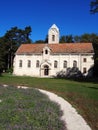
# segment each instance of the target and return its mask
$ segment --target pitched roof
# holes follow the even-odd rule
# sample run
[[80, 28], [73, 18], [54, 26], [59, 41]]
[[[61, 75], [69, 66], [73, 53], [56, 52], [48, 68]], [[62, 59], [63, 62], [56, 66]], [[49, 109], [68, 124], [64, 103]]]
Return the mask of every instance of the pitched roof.
[[53, 28], [57, 29], [58, 32], [59, 30], [59, 29], [54, 23], [49, 30], [51, 30]]
[[94, 53], [94, 52], [93, 48], [92, 43], [64, 43], [60, 44], [23, 44], [20, 46], [16, 52], [16, 54], [29, 54], [42, 53], [44, 47], [46, 46], [50, 48], [52, 54], [53, 53]]

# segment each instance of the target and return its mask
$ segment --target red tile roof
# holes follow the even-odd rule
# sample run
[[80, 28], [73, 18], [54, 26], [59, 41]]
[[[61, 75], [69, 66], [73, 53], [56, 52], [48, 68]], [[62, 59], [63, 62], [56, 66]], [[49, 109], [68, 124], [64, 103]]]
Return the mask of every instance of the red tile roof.
[[47, 46], [50, 48], [52, 54], [53, 53], [94, 53], [93, 46], [92, 48], [92, 43], [65, 43], [59, 44], [61, 43], [57, 44], [40, 44], [36, 43], [38, 44], [23, 44], [20, 46], [16, 52], [16, 54], [29, 54], [42, 53], [44, 47]]

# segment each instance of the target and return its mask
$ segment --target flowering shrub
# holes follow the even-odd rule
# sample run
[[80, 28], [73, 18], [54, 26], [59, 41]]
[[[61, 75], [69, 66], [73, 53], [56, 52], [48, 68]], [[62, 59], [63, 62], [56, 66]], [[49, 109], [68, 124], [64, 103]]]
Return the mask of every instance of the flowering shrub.
[[63, 113], [60, 110], [60, 109], [59, 105], [55, 103], [50, 101], [46, 95], [44, 95], [37, 90], [29, 88], [30, 89], [25, 89], [13, 87], [4, 87], [0, 86], [0, 100], [2, 100], [2, 102], [0, 102], [0, 129], [15, 130], [37, 130], [66, 130], [64, 122], [60, 119]]

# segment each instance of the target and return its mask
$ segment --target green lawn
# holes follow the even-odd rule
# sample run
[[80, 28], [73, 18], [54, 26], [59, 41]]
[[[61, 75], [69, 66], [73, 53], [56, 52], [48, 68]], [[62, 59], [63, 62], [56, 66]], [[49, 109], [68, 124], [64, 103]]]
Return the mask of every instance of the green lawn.
[[9, 75], [5, 75], [1, 77], [0, 78], [0, 84], [7, 84], [16, 86], [19, 85], [23, 85], [35, 88], [38, 88], [50, 91], [55, 93], [67, 100], [72, 104], [85, 119], [88, 123], [91, 126], [92, 130], [98, 130], [98, 84], [93, 83], [79, 82], [73, 81], [62, 79], [43, 78], [23, 77]]

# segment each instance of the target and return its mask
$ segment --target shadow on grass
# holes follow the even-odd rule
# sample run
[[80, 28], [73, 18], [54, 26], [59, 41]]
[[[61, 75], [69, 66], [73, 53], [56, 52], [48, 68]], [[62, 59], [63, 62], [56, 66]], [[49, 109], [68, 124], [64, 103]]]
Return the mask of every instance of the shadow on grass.
[[89, 87], [87, 88], [94, 89], [98, 90], [98, 88], [96, 87]]
[[74, 78], [70, 80], [72, 80], [80, 82], [87, 82], [91, 83], [98, 84], [98, 77], [89, 77], [91, 78], [87, 77], [84, 77], [80, 78]]
[[[87, 77], [78, 77], [74, 78], [76, 77], [71, 78], [67, 78], [67, 77], [62, 78], [54, 77], [58, 79], [63, 79], [73, 81], [82, 82], [87, 83], [85, 82], [90, 83], [98, 84], [98, 77], [89, 77], [91, 78]], [[96, 86], [95, 89], [98, 89]]]

